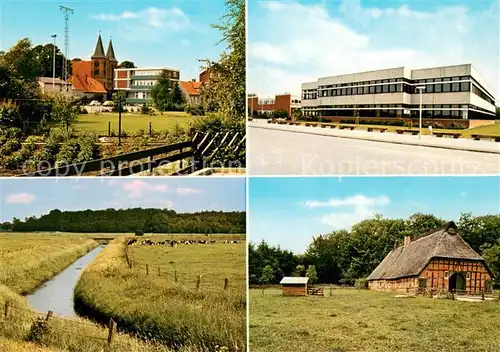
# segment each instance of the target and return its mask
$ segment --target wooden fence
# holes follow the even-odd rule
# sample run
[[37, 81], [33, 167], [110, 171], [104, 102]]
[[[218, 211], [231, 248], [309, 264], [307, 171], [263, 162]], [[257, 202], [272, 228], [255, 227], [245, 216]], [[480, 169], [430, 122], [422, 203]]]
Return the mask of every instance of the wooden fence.
[[124, 154], [108, 158], [73, 164], [64, 165], [54, 168], [38, 169], [37, 171], [21, 175], [26, 177], [46, 176], [81, 176], [87, 174], [98, 176], [126, 176], [146, 172], [152, 175], [154, 169], [179, 161], [178, 169], [170, 175], [183, 175], [192, 173], [202, 168], [209, 163], [215, 162], [227, 152], [236, 153], [245, 147], [245, 135], [236, 132], [198, 133], [197, 133], [192, 140]]

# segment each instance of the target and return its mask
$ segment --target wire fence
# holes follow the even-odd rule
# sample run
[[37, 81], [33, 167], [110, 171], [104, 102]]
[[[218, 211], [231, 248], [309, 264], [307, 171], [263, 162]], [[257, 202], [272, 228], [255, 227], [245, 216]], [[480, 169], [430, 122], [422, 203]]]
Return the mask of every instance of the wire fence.
[[[39, 312], [29, 309], [19, 307], [8, 301], [0, 302], [0, 304], [3, 308], [0, 321], [6, 324], [12, 321], [16, 321], [24, 323], [28, 322], [32, 328], [37, 324], [43, 324], [48, 327], [49, 330], [53, 330], [65, 333], [69, 336], [80, 336], [89, 339], [104, 341], [109, 345], [113, 344], [114, 337], [117, 331], [117, 323], [112, 319], [110, 319], [107, 327], [103, 327], [98, 325], [61, 317], [54, 316], [53, 311], [50, 310], [46, 313]], [[79, 332], [74, 330], [81, 329], [77, 326], [87, 326], [102, 332], [102, 336], [97, 336], [93, 334]], [[16, 312], [26, 313], [23, 315], [17, 313]], [[62, 323], [60, 324], [55, 323], [56, 321]]]

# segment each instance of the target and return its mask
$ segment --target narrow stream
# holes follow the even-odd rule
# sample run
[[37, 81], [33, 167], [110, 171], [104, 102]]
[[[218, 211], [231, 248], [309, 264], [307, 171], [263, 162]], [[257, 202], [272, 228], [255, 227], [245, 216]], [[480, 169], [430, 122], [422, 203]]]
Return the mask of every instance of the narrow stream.
[[77, 315], [74, 310], [73, 297], [73, 292], [79, 278], [81, 271], [102, 251], [105, 246], [101, 245], [78, 259], [60, 273], [50, 280], [45, 283], [30, 295], [26, 296], [29, 303], [34, 310], [41, 312], [53, 311], [55, 315], [66, 317], [76, 317]]

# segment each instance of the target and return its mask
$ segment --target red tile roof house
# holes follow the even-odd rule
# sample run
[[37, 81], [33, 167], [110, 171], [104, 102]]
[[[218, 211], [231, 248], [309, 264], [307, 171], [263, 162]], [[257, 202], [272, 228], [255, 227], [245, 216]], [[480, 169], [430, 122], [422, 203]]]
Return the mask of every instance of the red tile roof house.
[[444, 294], [449, 292], [464, 293], [468, 295], [479, 295], [492, 292], [493, 273], [488, 267], [484, 259], [469, 246], [460, 235], [456, 225], [450, 221], [444, 228], [412, 241], [410, 237], [406, 236], [403, 245], [392, 250], [367, 278], [369, 289], [379, 291], [389, 291], [406, 293], [435, 295]]
[[190, 105], [195, 106], [197, 106], [201, 104], [200, 88], [202, 83], [193, 80], [191, 81], [179, 81], [179, 86], [186, 102]]

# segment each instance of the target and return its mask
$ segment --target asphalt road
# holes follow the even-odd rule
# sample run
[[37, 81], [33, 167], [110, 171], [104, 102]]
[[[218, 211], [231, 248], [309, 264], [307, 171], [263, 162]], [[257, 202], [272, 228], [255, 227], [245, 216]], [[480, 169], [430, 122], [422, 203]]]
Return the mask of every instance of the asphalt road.
[[247, 171], [249, 175], [438, 175], [449, 174], [458, 175], [491, 174], [500, 174], [500, 154], [495, 154], [396, 144], [334, 137], [250, 127], [248, 131], [247, 158]]

